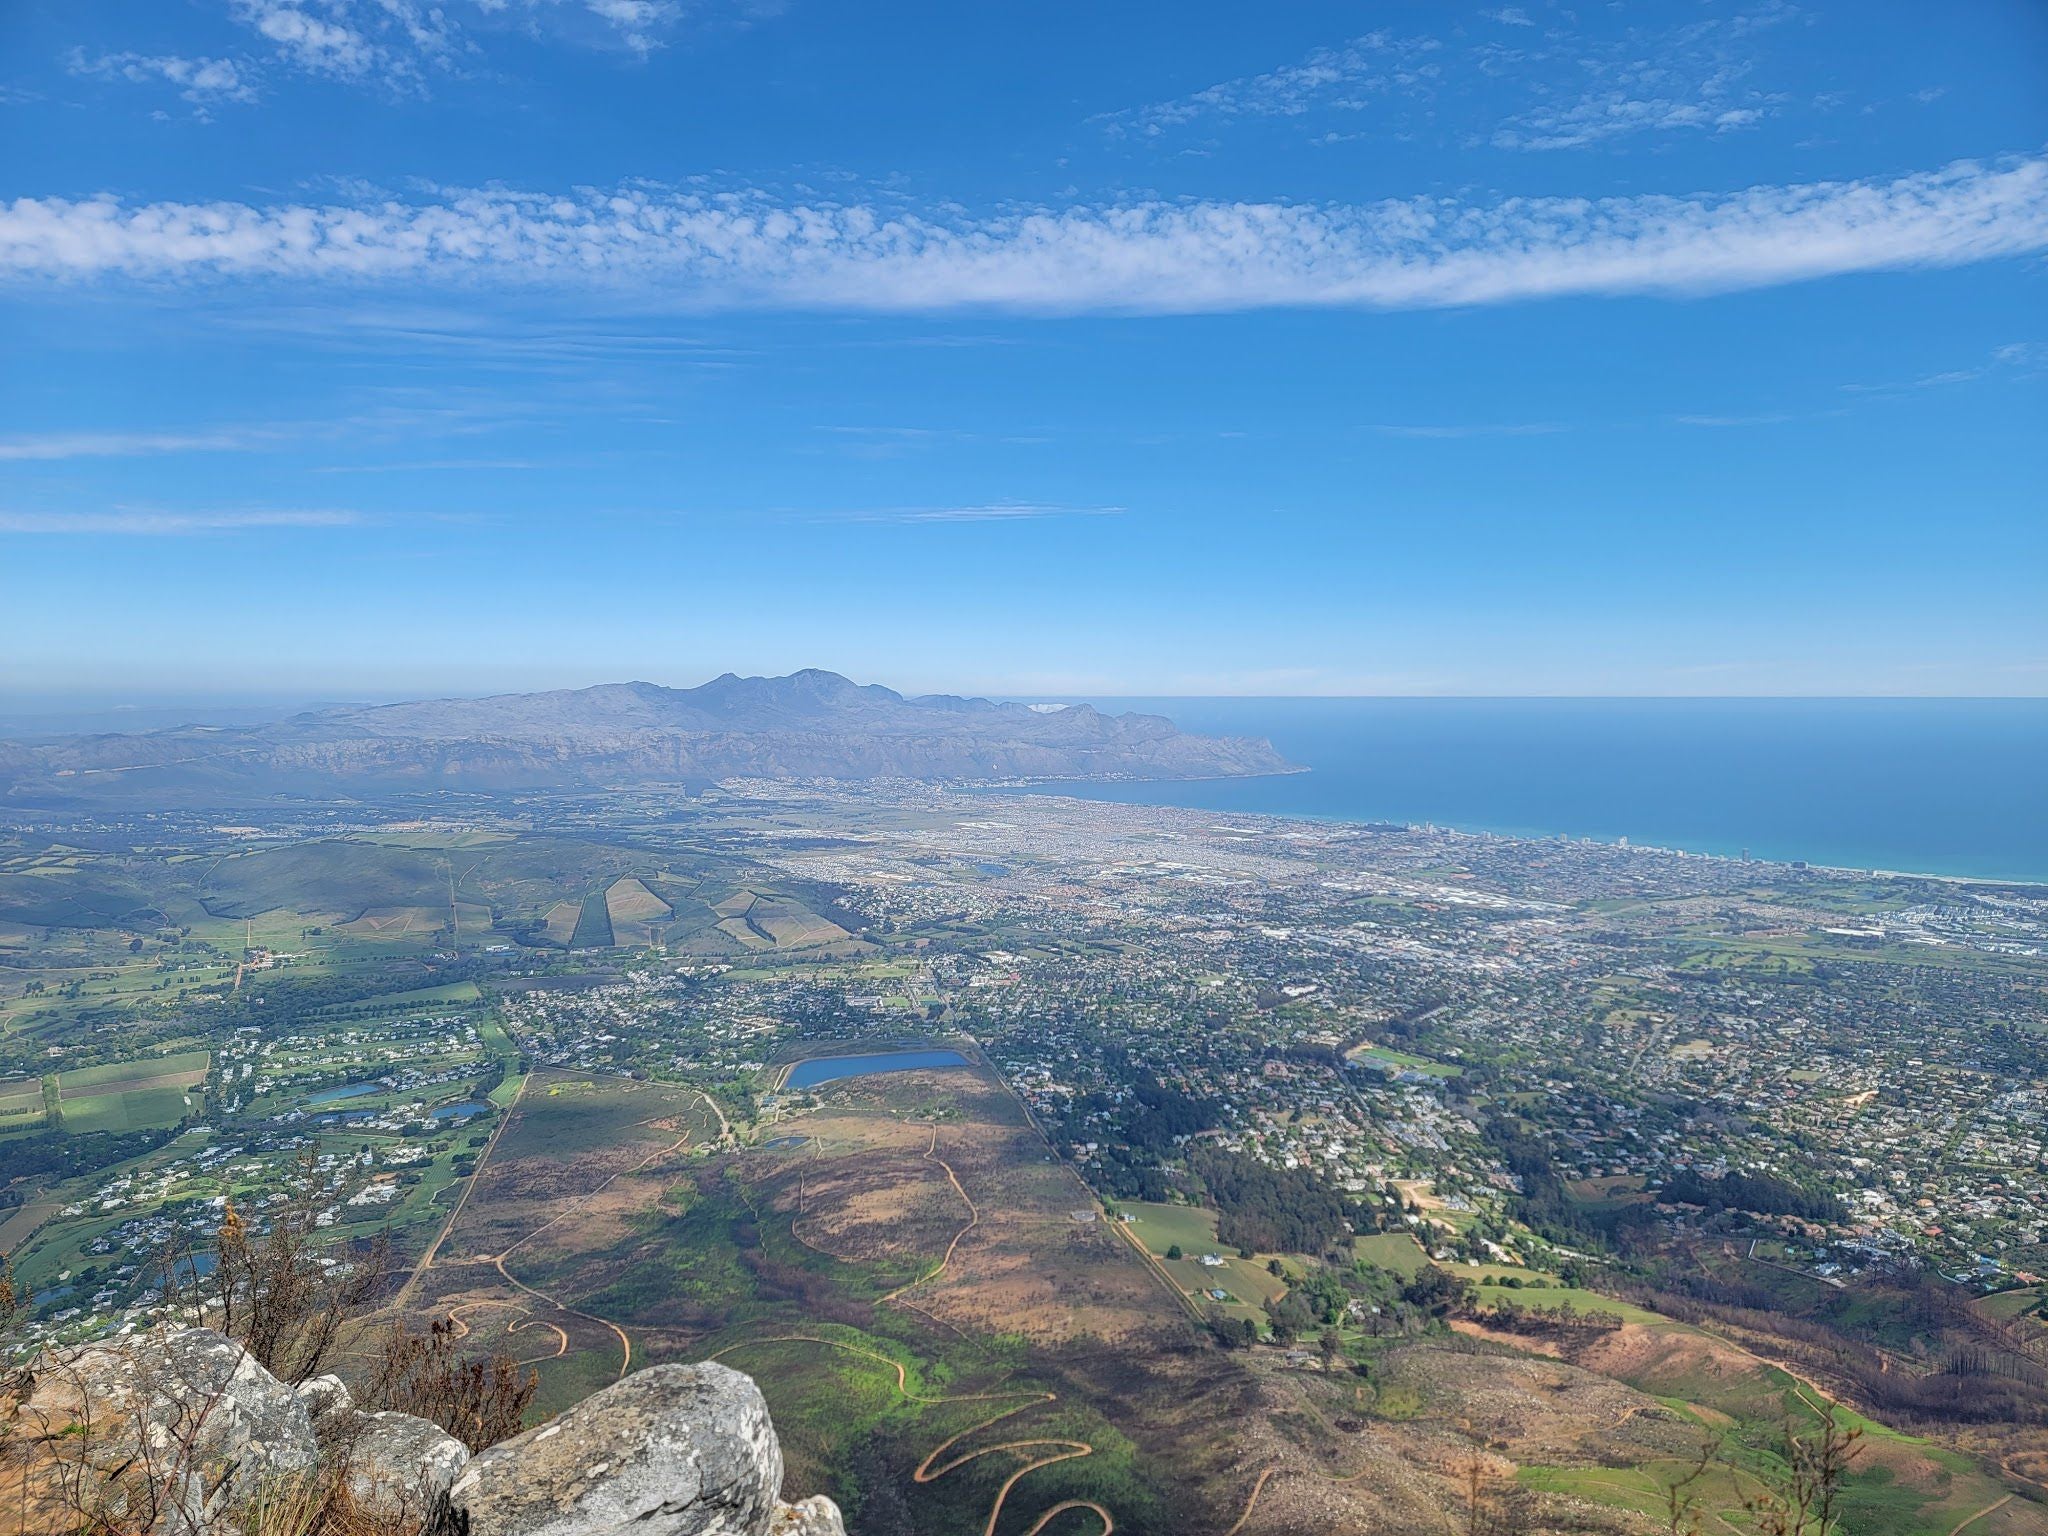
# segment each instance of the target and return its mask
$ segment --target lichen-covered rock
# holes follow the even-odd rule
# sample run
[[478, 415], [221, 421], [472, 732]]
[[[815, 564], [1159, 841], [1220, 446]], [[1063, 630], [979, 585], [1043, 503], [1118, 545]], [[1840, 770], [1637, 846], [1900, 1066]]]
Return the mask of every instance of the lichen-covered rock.
[[[64, 1427], [62, 1455], [111, 1480], [105, 1496], [153, 1510], [156, 1528], [179, 1536], [201, 1531], [262, 1488], [313, 1471], [319, 1451], [305, 1402], [260, 1366], [239, 1344], [210, 1329], [189, 1329], [165, 1334], [149, 1334], [53, 1352], [37, 1362], [19, 1416], [27, 1426]], [[152, 1480], [147, 1488], [137, 1483], [136, 1468], [148, 1468]]]
[[470, 1462], [450, 1491], [451, 1507], [466, 1518], [471, 1536], [766, 1536], [775, 1514], [782, 1473], [781, 1455], [765, 1402], [753, 1380], [724, 1366], [709, 1364], [657, 1366], [625, 1378], [542, 1426], [482, 1452]]
[[394, 1518], [409, 1514], [424, 1518], [434, 1510], [471, 1458], [467, 1447], [430, 1421], [404, 1413], [387, 1411], [374, 1413], [355, 1412], [342, 1436], [347, 1446], [347, 1488], [357, 1503], [375, 1515]]
[[317, 1438], [323, 1445], [351, 1424], [353, 1398], [345, 1384], [338, 1375], [327, 1374], [310, 1378], [295, 1390], [306, 1407]]
[[816, 1495], [794, 1504], [777, 1502], [769, 1528], [770, 1536], [846, 1536], [841, 1512], [833, 1501], [822, 1495]]
[[154, 1536], [228, 1536], [244, 1528], [256, 1499], [318, 1490], [336, 1475], [374, 1523], [478, 1536], [846, 1536], [839, 1510], [823, 1496], [789, 1505], [779, 1498], [783, 1462], [765, 1402], [751, 1378], [715, 1364], [657, 1366], [613, 1385], [549, 1423], [472, 1458], [461, 1443], [429, 1421], [402, 1412], [362, 1412], [338, 1377], [313, 1378], [294, 1392], [261, 1368], [239, 1345], [210, 1330], [193, 1329], [52, 1352], [37, 1363], [1, 1429], [21, 1453], [20, 1504], [26, 1530], [77, 1528], [81, 1489], [108, 1523]]

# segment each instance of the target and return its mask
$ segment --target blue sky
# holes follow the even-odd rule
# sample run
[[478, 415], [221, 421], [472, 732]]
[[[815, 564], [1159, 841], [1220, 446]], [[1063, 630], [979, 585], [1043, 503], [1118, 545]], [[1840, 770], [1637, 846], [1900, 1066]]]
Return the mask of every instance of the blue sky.
[[2033, 0], [1311, 5], [836, 5], [708, 0], [12, 0], [0, 34], [0, 698], [363, 697], [827, 667], [898, 686], [1012, 693], [2028, 694], [2048, 693], [2048, 273], [2048, 12]]

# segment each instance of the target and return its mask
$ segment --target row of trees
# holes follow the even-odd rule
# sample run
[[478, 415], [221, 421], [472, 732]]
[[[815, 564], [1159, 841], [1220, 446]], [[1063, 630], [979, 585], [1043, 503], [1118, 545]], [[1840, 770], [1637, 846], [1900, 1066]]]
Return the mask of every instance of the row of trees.
[[1684, 1169], [1668, 1178], [1658, 1194], [1663, 1201], [1703, 1206], [1712, 1213], [1732, 1209], [1763, 1215], [1787, 1215], [1815, 1222], [1836, 1223], [1846, 1220], [1847, 1213], [1840, 1199], [1829, 1192], [1812, 1190], [1774, 1174], [1734, 1169], [1716, 1178]]

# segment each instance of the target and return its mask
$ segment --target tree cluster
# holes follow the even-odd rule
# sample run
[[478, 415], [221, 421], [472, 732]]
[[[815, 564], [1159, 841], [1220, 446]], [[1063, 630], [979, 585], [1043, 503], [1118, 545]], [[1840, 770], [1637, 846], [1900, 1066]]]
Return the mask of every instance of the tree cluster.
[[1667, 1179], [1658, 1195], [1665, 1202], [1698, 1205], [1713, 1213], [1731, 1209], [1762, 1215], [1787, 1215], [1810, 1221], [1836, 1223], [1846, 1220], [1847, 1213], [1840, 1199], [1829, 1192], [1811, 1190], [1782, 1177], [1765, 1172], [1733, 1170], [1719, 1177], [1706, 1177], [1691, 1170], [1682, 1170]]
[[1273, 1168], [1236, 1153], [1205, 1147], [1194, 1150], [1187, 1159], [1189, 1171], [1201, 1181], [1219, 1214], [1218, 1239], [1244, 1251], [1319, 1254], [1344, 1245], [1350, 1238], [1347, 1204], [1342, 1194], [1305, 1169]]

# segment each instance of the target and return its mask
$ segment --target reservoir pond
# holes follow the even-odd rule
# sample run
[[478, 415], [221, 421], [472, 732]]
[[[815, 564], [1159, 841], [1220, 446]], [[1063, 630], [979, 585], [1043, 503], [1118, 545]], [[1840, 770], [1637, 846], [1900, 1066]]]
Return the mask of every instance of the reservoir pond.
[[965, 1067], [970, 1064], [959, 1052], [945, 1049], [912, 1049], [872, 1054], [816, 1058], [799, 1063], [792, 1071], [786, 1085], [789, 1089], [800, 1089], [847, 1077], [916, 1069]]

